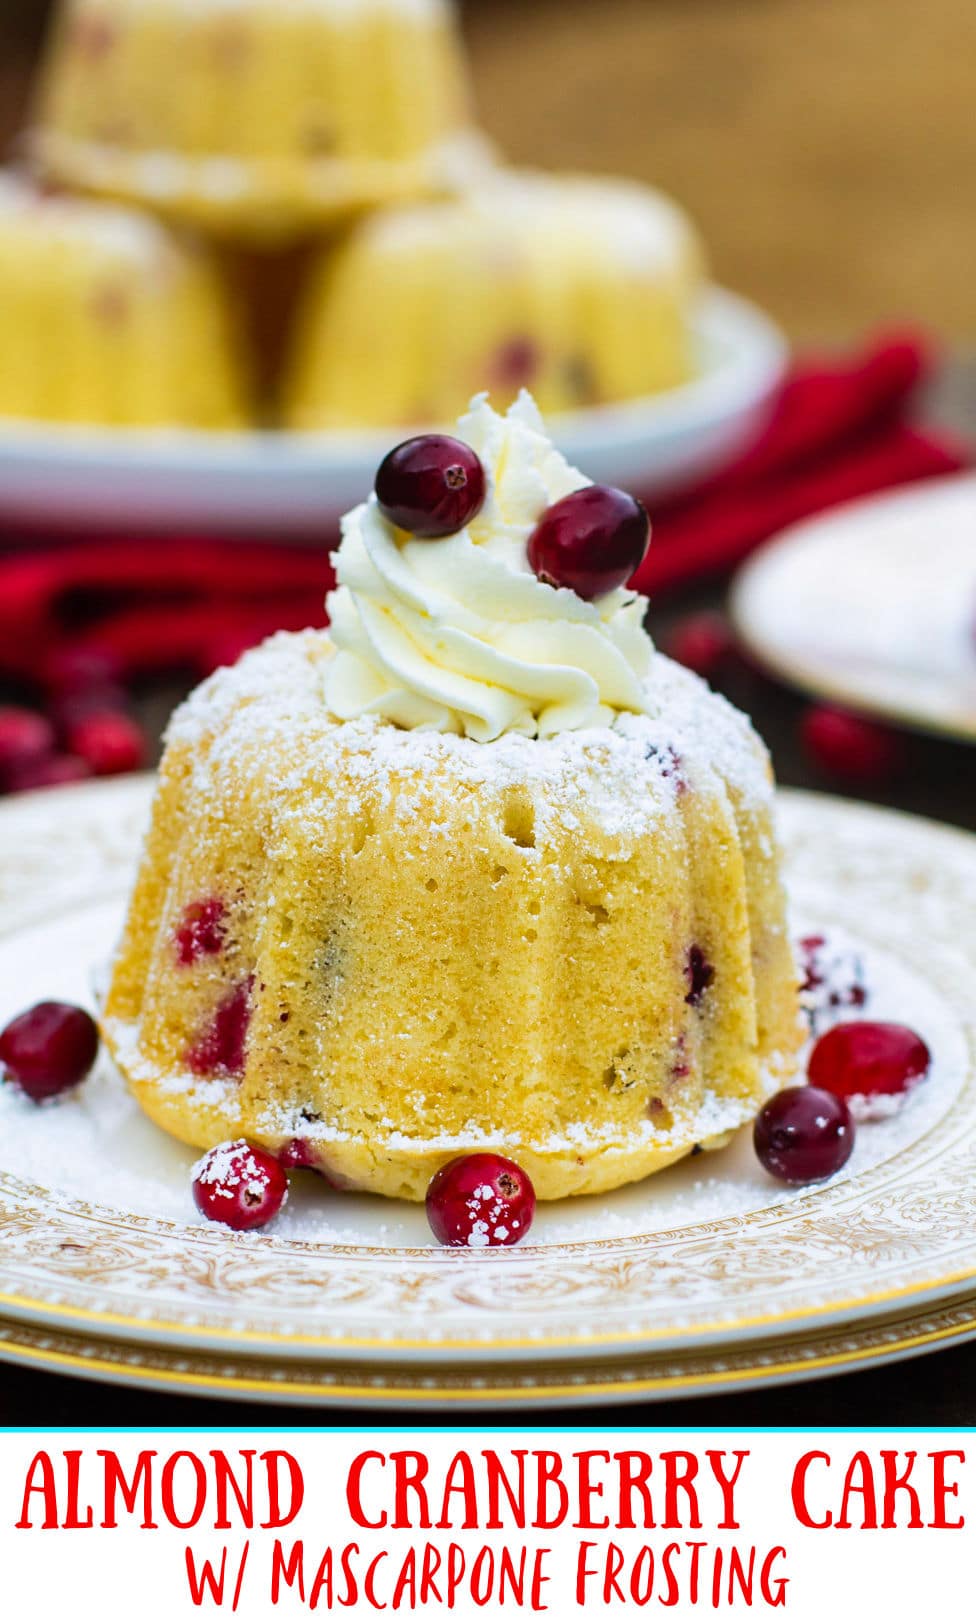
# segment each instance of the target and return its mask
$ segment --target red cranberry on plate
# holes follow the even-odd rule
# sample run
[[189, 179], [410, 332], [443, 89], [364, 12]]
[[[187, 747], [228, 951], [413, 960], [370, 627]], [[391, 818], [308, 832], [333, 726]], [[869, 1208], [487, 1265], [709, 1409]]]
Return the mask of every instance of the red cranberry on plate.
[[555, 587], [568, 587], [584, 600], [592, 601], [626, 584], [644, 559], [651, 535], [647, 512], [639, 501], [620, 489], [595, 485], [583, 488], [558, 501], [545, 512], [528, 542], [528, 563], [541, 581]]
[[721, 674], [735, 649], [735, 641], [728, 623], [723, 614], [713, 611], [704, 611], [688, 615], [676, 623], [664, 640], [664, 650], [670, 657], [706, 680], [713, 680]]
[[98, 1053], [99, 1037], [96, 1023], [84, 1009], [67, 1003], [45, 1000], [17, 1015], [0, 1033], [0, 1072], [35, 1102], [44, 1102], [80, 1084], [91, 1071]]
[[242, 1140], [216, 1146], [194, 1166], [192, 1183], [194, 1200], [199, 1211], [209, 1220], [221, 1223], [236, 1231], [251, 1231], [267, 1225], [279, 1212], [287, 1198], [288, 1180], [285, 1170], [271, 1154]]
[[485, 500], [486, 486], [484, 468], [475, 451], [462, 441], [443, 435], [425, 435], [405, 441], [390, 452], [379, 467], [375, 482], [375, 492], [381, 511], [390, 523], [416, 538], [437, 539], [458, 533], [478, 514]]
[[821, 1036], [814, 1047], [809, 1060], [808, 1073], [811, 1084], [845, 1099], [860, 1098], [895, 1097], [907, 1091], [926, 1077], [932, 1063], [928, 1046], [911, 1028], [897, 1023], [865, 1021], [839, 1023]]
[[73, 698], [92, 693], [120, 692], [123, 687], [125, 670], [121, 660], [109, 649], [93, 644], [61, 648], [51, 653], [44, 666], [43, 679], [48, 692], [55, 698]]
[[12, 705], [0, 706], [0, 784], [6, 786], [12, 783], [18, 772], [47, 758], [54, 752], [56, 739], [53, 726], [46, 717], [30, 709]]
[[819, 769], [842, 780], [867, 786], [882, 783], [897, 774], [903, 763], [905, 749], [899, 735], [884, 725], [834, 706], [817, 704], [808, 709], [801, 723], [801, 739], [809, 758]]
[[3, 782], [9, 792], [31, 792], [46, 788], [67, 785], [88, 779], [92, 773], [90, 767], [82, 760], [74, 756], [65, 754], [54, 754], [27, 762], [10, 772]]
[[95, 776], [109, 776], [139, 770], [146, 762], [146, 741], [140, 728], [132, 718], [115, 710], [93, 710], [82, 714], [68, 729], [66, 738], [70, 751], [85, 762]]
[[484, 1152], [458, 1157], [441, 1168], [432, 1179], [426, 1195], [426, 1208], [429, 1224], [438, 1242], [445, 1246], [479, 1248], [514, 1245], [524, 1237], [531, 1225], [535, 1208], [535, 1195], [530, 1178], [518, 1165], [500, 1155]]
[[760, 1110], [754, 1125], [754, 1147], [760, 1162], [769, 1173], [787, 1184], [800, 1186], [824, 1180], [839, 1171], [849, 1158], [854, 1146], [855, 1126], [846, 1100], [813, 1085], [788, 1087], [774, 1095]]

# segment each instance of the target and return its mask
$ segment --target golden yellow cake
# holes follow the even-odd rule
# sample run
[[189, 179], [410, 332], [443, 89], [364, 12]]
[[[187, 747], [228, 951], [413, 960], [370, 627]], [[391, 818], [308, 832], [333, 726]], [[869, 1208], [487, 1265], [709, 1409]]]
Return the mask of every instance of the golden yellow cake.
[[34, 151], [47, 172], [71, 187], [128, 200], [211, 229], [248, 236], [285, 236], [351, 210], [430, 190], [466, 160], [471, 143], [465, 76], [450, 0], [65, 0], [52, 40], [36, 118]]
[[3, 331], [0, 370], [0, 417], [67, 423], [226, 429], [242, 425], [247, 412], [241, 364], [217, 271], [204, 248], [175, 239], [157, 222], [119, 207], [60, 197], [43, 197], [11, 177], [0, 175], [0, 321]]
[[147, 843], [104, 1010], [104, 1036], [142, 1107], [169, 1132], [200, 1148], [241, 1136], [321, 1170], [334, 1184], [418, 1201], [436, 1169], [461, 1152], [495, 1149], [524, 1166], [542, 1199], [600, 1191], [646, 1176], [696, 1148], [722, 1145], [790, 1071], [799, 1040], [795, 975], [785, 924], [767, 754], [745, 718], [690, 673], [655, 653], [642, 627], [643, 602], [621, 587], [592, 602], [537, 578], [525, 561], [527, 535], [551, 504], [587, 484], [551, 447], [526, 397], [504, 419], [479, 400], [459, 429], [488, 472], [489, 496], [467, 528], [435, 544], [395, 530], [373, 498], [346, 518], [329, 630], [279, 635], [203, 684], [172, 719]]
[[339, 247], [325, 250], [296, 323], [294, 350], [282, 408], [287, 426], [302, 430], [452, 421], [474, 392], [486, 386], [503, 406], [526, 386], [547, 414], [643, 396], [688, 381], [695, 366], [692, 317], [702, 283], [702, 260], [697, 237], [683, 213], [666, 198], [635, 183], [496, 170], [459, 197], [392, 209], [361, 221]]

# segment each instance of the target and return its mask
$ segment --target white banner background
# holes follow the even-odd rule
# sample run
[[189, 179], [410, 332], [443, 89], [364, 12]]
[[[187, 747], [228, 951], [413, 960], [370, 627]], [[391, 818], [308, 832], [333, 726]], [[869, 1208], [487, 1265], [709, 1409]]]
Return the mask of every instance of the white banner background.
[[[916, 1620], [931, 1613], [945, 1620], [976, 1614], [976, 1448], [969, 1433], [598, 1430], [455, 1430], [297, 1431], [9, 1432], [0, 1434], [0, 1613], [21, 1620], [136, 1620], [233, 1613], [246, 1619], [330, 1612], [326, 1588], [311, 1607], [317, 1571], [330, 1545], [335, 1559], [332, 1613], [449, 1613], [460, 1620], [504, 1609], [508, 1620], [524, 1613], [618, 1615], [777, 1612], [802, 1620], [869, 1616], [871, 1620]], [[479, 1525], [465, 1527], [465, 1500], [460, 1487], [448, 1499], [452, 1528], [423, 1528], [419, 1493], [407, 1492], [411, 1526], [367, 1529], [355, 1521], [346, 1492], [351, 1467], [362, 1453], [421, 1452], [429, 1467], [425, 1487], [432, 1520], [442, 1517], [444, 1483], [452, 1461], [462, 1450], [470, 1455]], [[260, 1454], [285, 1451], [298, 1461], [305, 1502], [294, 1521], [281, 1529], [245, 1526], [233, 1489], [228, 1491], [230, 1530], [214, 1528], [218, 1505], [212, 1451], [222, 1452], [243, 1484], [245, 1450], [254, 1451], [254, 1517], [268, 1519], [267, 1473]], [[559, 1454], [548, 1465], [568, 1489], [570, 1512], [559, 1528], [517, 1528], [504, 1488], [498, 1490], [503, 1528], [485, 1528], [490, 1506], [483, 1452], [494, 1452], [512, 1483], [517, 1475], [515, 1452], [526, 1453], [526, 1501], [536, 1517], [536, 1452]], [[105, 1465], [99, 1450], [116, 1452], [125, 1479], [132, 1479], [141, 1452], [152, 1451], [150, 1506], [159, 1529], [143, 1529], [143, 1486], [131, 1517], [117, 1492], [118, 1529], [104, 1529]], [[656, 1528], [620, 1529], [620, 1453], [646, 1453], [652, 1464], [646, 1483]], [[395, 1463], [370, 1459], [362, 1467], [361, 1512], [373, 1521], [395, 1516]], [[914, 1504], [908, 1490], [895, 1491], [895, 1528], [860, 1529], [873, 1489], [878, 1525], [884, 1517], [885, 1451], [897, 1454], [887, 1468], [901, 1474], [916, 1451], [910, 1475], [924, 1527], [908, 1528]], [[397, 1576], [412, 1551], [419, 1577], [427, 1544], [443, 1559], [433, 1580], [442, 1597], [411, 1608], [409, 1584], [397, 1610], [392, 1605]], [[93, 1516], [93, 1528], [41, 1528], [53, 1502], [40, 1486], [54, 1479], [59, 1525], [70, 1507], [65, 1452], [79, 1452], [77, 1517]], [[226, 1550], [223, 1600], [194, 1603], [186, 1564], [189, 1547], [198, 1576], [205, 1559], [218, 1568]], [[810, 1450], [830, 1454], [810, 1465], [805, 1499], [811, 1517], [836, 1521], [830, 1529], [799, 1524], [791, 1489], [797, 1462]], [[289, 1559], [300, 1541], [305, 1595], [282, 1579], [273, 1604], [275, 1542]], [[504, 1547], [517, 1567], [526, 1548], [525, 1602], [497, 1589]], [[580, 1465], [573, 1454], [610, 1452], [589, 1462], [589, 1519], [611, 1518], [609, 1528], [581, 1527]], [[192, 1516], [200, 1478], [206, 1483], [205, 1508], [196, 1527], [184, 1529], [165, 1521], [164, 1477], [172, 1482], [172, 1508], [181, 1519]], [[748, 1569], [750, 1549], [756, 1548], [751, 1606], [735, 1581], [730, 1602], [728, 1568], [732, 1547]], [[731, 1499], [738, 1529], [725, 1525], [727, 1508], [708, 1453], [729, 1479], [736, 1472], [735, 1452], [746, 1452]], [[665, 1527], [668, 1476], [689, 1469], [684, 1452], [698, 1462], [693, 1494], [679, 1486], [670, 1495], [675, 1527]], [[341, 1552], [352, 1543], [358, 1594], [352, 1604], [341, 1567]], [[603, 1587], [608, 1556], [620, 1569], [624, 1601]], [[848, 1506], [852, 1528], [840, 1528], [845, 1476], [858, 1452]], [[362, 1576], [375, 1558], [374, 1603], [364, 1593]], [[448, 1559], [452, 1542], [457, 1585], [448, 1608]], [[577, 1585], [581, 1547], [589, 1570], [580, 1604]], [[19, 1528], [29, 1472], [33, 1485], [26, 1511], [32, 1528]], [[472, 1592], [470, 1569], [483, 1548], [478, 1592]], [[550, 1482], [544, 1500], [557, 1511], [562, 1492]], [[290, 1501], [287, 1467], [281, 1466], [281, 1505]], [[695, 1542], [699, 1546], [697, 1599], [691, 1582]], [[713, 1576], [719, 1551], [722, 1572], [714, 1605]], [[40, 1451], [51, 1457], [51, 1474], [35, 1462]], [[547, 1578], [538, 1582], [532, 1609], [532, 1568]], [[644, 1497], [636, 1490], [630, 1497], [643, 1518]], [[930, 1528], [939, 1517], [963, 1528]], [[625, 1459], [624, 1468], [640, 1469], [640, 1457]], [[703, 1527], [693, 1525], [693, 1500]], [[768, 1558], [765, 1592], [760, 1571]]]

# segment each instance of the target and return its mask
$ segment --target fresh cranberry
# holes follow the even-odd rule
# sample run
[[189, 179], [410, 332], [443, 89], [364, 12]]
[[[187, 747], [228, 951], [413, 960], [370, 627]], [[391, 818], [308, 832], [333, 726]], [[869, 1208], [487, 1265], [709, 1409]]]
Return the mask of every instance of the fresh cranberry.
[[20, 767], [10, 772], [3, 782], [9, 792], [26, 792], [75, 783], [89, 778], [92, 774], [90, 768], [84, 761], [69, 755], [52, 755], [45, 758], [26, 762]]
[[758, 1113], [754, 1128], [754, 1147], [760, 1162], [770, 1174], [791, 1185], [804, 1185], [823, 1180], [837, 1172], [848, 1161], [854, 1145], [855, 1127], [847, 1102], [829, 1092], [811, 1085], [790, 1087], [775, 1094]]
[[94, 692], [117, 692], [122, 690], [125, 670], [122, 662], [110, 649], [91, 644], [60, 648], [49, 656], [44, 666], [43, 679], [48, 692], [54, 697], [73, 697]]
[[525, 1236], [531, 1225], [535, 1208], [535, 1193], [528, 1175], [512, 1161], [493, 1153], [477, 1153], [456, 1158], [442, 1167], [431, 1180], [426, 1197], [427, 1218], [435, 1237], [444, 1246], [478, 1248], [515, 1245]]
[[649, 518], [640, 502], [622, 490], [596, 485], [578, 490], [548, 508], [528, 542], [528, 562], [540, 580], [555, 587], [568, 587], [586, 601], [598, 598], [625, 584], [644, 560], [650, 537]]
[[815, 705], [808, 709], [801, 723], [801, 738], [807, 754], [815, 765], [827, 773], [845, 781], [866, 785], [882, 783], [897, 773], [903, 762], [903, 745], [900, 737], [888, 727], [833, 706]]
[[89, 1014], [79, 1007], [54, 1001], [46, 1001], [37, 1004], [13, 1019], [0, 1033], [0, 1064], [4, 1077], [15, 1084], [36, 1102], [42, 1102], [76, 1086], [85, 1079], [95, 1062], [99, 1044], [97, 1027]]
[[220, 954], [226, 941], [225, 923], [226, 907], [220, 897], [211, 897], [207, 899], [191, 902], [184, 908], [175, 931], [175, 944], [178, 963], [182, 966], [190, 966], [206, 956]]
[[714, 979], [714, 969], [698, 944], [693, 944], [689, 950], [686, 961], [685, 974], [689, 989], [685, 999], [687, 1004], [693, 1007], [698, 1007]]
[[203, 1077], [240, 1078], [244, 1070], [246, 1041], [250, 1020], [253, 982], [250, 978], [227, 992], [214, 1011], [209, 1021], [187, 1050], [186, 1060], [192, 1072]]
[[700, 612], [686, 617], [676, 624], [665, 641], [665, 649], [670, 657], [707, 680], [714, 680], [722, 671], [734, 649], [734, 639], [726, 619], [719, 612]]
[[909, 1027], [897, 1023], [858, 1021], [838, 1024], [821, 1036], [814, 1047], [809, 1060], [808, 1075], [812, 1084], [845, 1099], [895, 1096], [908, 1090], [927, 1076], [931, 1065], [931, 1054], [925, 1042]]
[[288, 1179], [284, 1169], [272, 1155], [242, 1139], [215, 1147], [196, 1164], [193, 1171], [193, 1195], [197, 1208], [207, 1219], [221, 1223], [236, 1231], [250, 1231], [265, 1226], [278, 1214], [287, 1197]]
[[20, 770], [50, 756], [55, 750], [55, 733], [50, 721], [40, 714], [28, 709], [14, 706], [1, 706], [0, 711], [0, 778], [5, 784]]
[[417, 538], [436, 539], [457, 533], [475, 517], [483, 505], [486, 489], [484, 469], [478, 456], [470, 446], [456, 439], [441, 435], [426, 435], [405, 441], [386, 456], [376, 476], [375, 492], [381, 510], [389, 522]]
[[110, 776], [137, 770], [146, 763], [146, 741], [137, 723], [124, 713], [108, 710], [85, 713], [69, 728], [66, 738], [70, 750], [88, 764], [95, 776]]

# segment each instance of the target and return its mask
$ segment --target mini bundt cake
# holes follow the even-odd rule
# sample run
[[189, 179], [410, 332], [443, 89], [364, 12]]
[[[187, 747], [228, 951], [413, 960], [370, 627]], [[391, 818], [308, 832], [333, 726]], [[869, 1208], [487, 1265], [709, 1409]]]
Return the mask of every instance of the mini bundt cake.
[[449, 0], [203, 0], [65, 0], [53, 37], [36, 118], [33, 149], [47, 173], [70, 187], [128, 200], [231, 236], [287, 236], [353, 209], [428, 191], [478, 148], [470, 133], [465, 74]]
[[240, 357], [217, 271], [203, 248], [176, 239], [154, 220], [118, 207], [61, 197], [42, 196], [9, 176], [0, 176], [0, 318], [3, 330], [3, 362], [0, 366], [0, 416], [63, 423], [227, 429], [242, 425], [246, 418], [246, 393]]
[[522, 1165], [542, 1199], [598, 1191], [640, 1178], [700, 1146], [720, 1146], [789, 1072], [799, 1041], [796, 987], [775, 846], [769, 759], [746, 719], [691, 674], [655, 653], [641, 625], [643, 602], [619, 586], [589, 600], [529, 564], [526, 545], [544, 514], [564, 514], [577, 493], [602, 496], [552, 450], [526, 397], [503, 420], [479, 401], [459, 430], [487, 476], [485, 505], [460, 529], [435, 542], [394, 526], [375, 497], [346, 518], [330, 630], [279, 635], [199, 687], [171, 723], [148, 840], [104, 1009], [104, 1035], [142, 1107], [167, 1130], [199, 1148], [242, 1136], [342, 1186], [420, 1200], [433, 1173], [460, 1152], [495, 1149]]
[[361, 220], [340, 246], [325, 249], [298, 316], [292, 363], [284, 387], [283, 413], [288, 426], [301, 430], [452, 421], [477, 389], [489, 383], [494, 397], [507, 405], [527, 386], [545, 412], [560, 412], [643, 396], [687, 381], [694, 371], [692, 315], [702, 283], [702, 257], [696, 235], [682, 212], [664, 197], [635, 183], [495, 170], [459, 197], [404, 206]]

